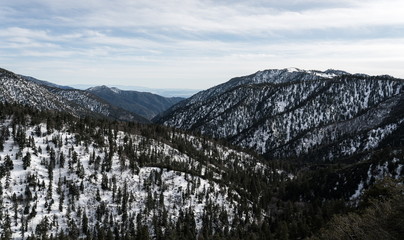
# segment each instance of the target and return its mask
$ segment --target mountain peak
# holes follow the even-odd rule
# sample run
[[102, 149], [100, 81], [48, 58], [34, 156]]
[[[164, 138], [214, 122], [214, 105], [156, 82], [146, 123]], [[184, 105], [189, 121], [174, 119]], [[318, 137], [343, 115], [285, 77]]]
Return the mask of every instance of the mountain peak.
[[122, 90], [119, 89], [115, 87], [111, 87], [110, 90], [114, 91], [113, 92], [118, 94], [121, 93]]
[[102, 86], [98, 86], [92, 87], [87, 89], [87, 91], [94, 92], [100, 92], [105, 91], [112, 92], [118, 94], [119, 94], [123, 91], [122, 90], [115, 87], [109, 87], [105, 85], [100, 85]]
[[324, 73], [329, 74], [342, 75], [351, 74], [347, 72], [342, 70], [332, 69], [326, 69], [328, 70], [324, 71]]
[[110, 89], [109, 87], [105, 85], [100, 85], [102, 86], [98, 86], [92, 87], [87, 89], [87, 91], [97, 91], [110, 90]]
[[[349, 73], [339, 70], [334, 70], [330, 69], [325, 71], [311, 70], [304, 70], [294, 67], [279, 69], [270, 69], [257, 71], [256, 73], [250, 75], [232, 78], [227, 82], [221, 84], [196, 94], [190, 98], [188, 103], [181, 103], [184, 104], [191, 104], [203, 101], [213, 96], [217, 96], [230, 90], [236, 88], [246, 85], [267, 84], [271, 84], [276, 85], [311, 81], [316, 80], [329, 79], [338, 76], [343, 75]], [[174, 106], [175, 109], [180, 106]]]
[[294, 67], [290, 67], [285, 69], [289, 72], [301, 72], [302, 70], [298, 68]]
[[[298, 157], [304, 154], [317, 154], [318, 146], [325, 144], [335, 144], [335, 149], [329, 153], [321, 152], [324, 156], [316, 155], [316, 158], [321, 158], [328, 161], [334, 159], [338, 154], [345, 155], [377, 147], [377, 144], [373, 144], [370, 137], [373, 130], [381, 133], [376, 141], [382, 142], [383, 138], [394, 131], [401, 124], [397, 122], [388, 122], [389, 114], [398, 115], [393, 113], [400, 104], [402, 96], [403, 82], [383, 76], [367, 77], [350, 74], [344, 71], [329, 69], [325, 71], [309, 70], [302, 70], [295, 68], [261, 70], [251, 75], [234, 78], [227, 82], [197, 94], [175, 106], [155, 121], [165, 125], [199, 132], [217, 138], [228, 139], [234, 144], [274, 157]], [[347, 149], [338, 141], [356, 144], [358, 136], [352, 133], [362, 134], [362, 139], [369, 139], [366, 144], [361, 145], [361, 149], [356, 145]], [[336, 81], [328, 81], [339, 76], [350, 76], [341, 78]], [[348, 136], [352, 138], [347, 140]]]
[[300, 81], [304, 81], [317, 80], [323, 78], [327, 79], [342, 75], [350, 74], [344, 71], [329, 69], [325, 71], [313, 70], [305, 70], [294, 67], [282, 69], [271, 69], [259, 71], [252, 75], [244, 77], [245, 82], [241, 82], [244, 84], [246, 83], [248, 84], [271, 83], [276, 84], [292, 82]]

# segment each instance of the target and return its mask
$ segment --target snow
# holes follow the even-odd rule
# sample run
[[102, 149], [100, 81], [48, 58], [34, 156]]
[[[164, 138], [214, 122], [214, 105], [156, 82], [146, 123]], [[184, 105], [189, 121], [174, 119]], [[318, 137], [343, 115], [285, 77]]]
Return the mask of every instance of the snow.
[[117, 88], [113, 87], [111, 88], [110, 88], [113, 92], [117, 94], [121, 93], [121, 90]]
[[278, 112], [284, 112], [285, 109], [288, 104], [286, 103], [288, 102], [282, 101], [278, 102], [277, 103], [277, 108]]
[[293, 67], [290, 67], [286, 69], [287, 71], [291, 73], [294, 72], [300, 72], [301, 70], [297, 68]]
[[351, 201], [356, 199], [359, 198], [359, 197], [362, 192], [364, 188], [364, 183], [361, 181], [358, 186], [357, 190], [355, 192], [350, 198]]
[[[226, 83], [199, 93], [185, 102], [180, 110], [174, 111], [163, 121], [164, 125], [195, 131], [217, 138], [231, 139], [233, 144], [252, 149], [260, 153], [266, 153], [281, 158], [295, 157], [315, 150], [320, 146], [335, 143], [336, 147], [323, 155], [320, 160], [328, 161], [341, 156], [348, 156], [352, 154], [376, 148], [380, 142], [395, 131], [398, 125], [396, 122], [383, 125], [393, 108], [399, 104], [401, 91], [404, 85], [403, 81], [381, 79], [367, 76], [365, 80], [361, 77], [337, 70], [317, 71], [307, 71], [294, 68], [279, 70], [264, 70], [252, 75], [233, 79]], [[365, 137], [365, 145], [360, 144]]]
[[[28, 234], [35, 232], [36, 226], [46, 217], [52, 221], [56, 221], [58, 227], [49, 232], [55, 233], [67, 227], [67, 212], [74, 220], [78, 210], [85, 211], [91, 223], [97, 223], [95, 213], [101, 202], [105, 203], [109, 210], [113, 215], [116, 222], [122, 221], [122, 216], [118, 214], [119, 205], [112, 198], [111, 189], [103, 191], [100, 187], [104, 173], [109, 180], [116, 179], [117, 187], [123, 190], [125, 183], [128, 187], [129, 195], [133, 196], [133, 200], [128, 203], [129, 214], [144, 213], [148, 199], [148, 194], [164, 194], [164, 206], [173, 221], [177, 219], [180, 210], [191, 207], [196, 219], [196, 225], [199, 230], [202, 223], [201, 219], [208, 202], [216, 204], [228, 212], [229, 222], [231, 222], [238, 203], [235, 199], [241, 198], [237, 192], [225, 185], [218, 183], [221, 178], [220, 170], [217, 166], [202, 164], [185, 153], [180, 152], [166, 143], [134, 134], [130, 135], [138, 155], [140, 155], [139, 145], [147, 144], [146, 152], [156, 152], [161, 160], [169, 158], [171, 162], [182, 163], [200, 170], [200, 176], [193, 176], [188, 173], [162, 168], [144, 166], [139, 168], [138, 174], [134, 174], [128, 169], [121, 169], [119, 156], [115, 153], [112, 158], [112, 171], [102, 173], [89, 164], [90, 155], [94, 152], [103, 159], [106, 153], [103, 148], [96, 147], [92, 144], [85, 146], [75, 138], [76, 134], [69, 132], [64, 128], [47, 133], [47, 125], [43, 123], [39, 127], [43, 135], [36, 137], [35, 126], [25, 126], [26, 137], [33, 137], [36, 149], [43, 149], [35, 155], [32, 146], [22, 148], [22, 154], [31, 153], [31, 165], [25, 170], [23, 169], [22, 158], [15, 159], [20, 150], [11, 136], [4, 142], [4, 151], [0, 153], [0, 165], [7, 154], [13, 159], [14, 168], [11, 172], [9, 186], [3, 189], [4, 209], [0, 211], [11, 211], [13, 205], [11, 200], [13, 193], [23, 196], [27, 185], [26, 180], [27, 176], [34, 176], [40, 182], [44, 181], [45, 187], [29, 188], [32, 194], [37, 194], [38, 199], [30, 204], [30, 212], [35, 202], [37, 214], [28, 223]], [[209, 158], [217, 157], [223, 161], [224, 166], [230, 166], [237, 162], [240, 167], [249, 168], [258, 173], [268, 168], [249, 155], [209, 141], [207, 142], [197, 137], [185, 134], [175, 133], [172, 137], [181, 138], [192, 143], [196, 149], [200, 150]], [[62, 194], [57, 193], [59, 181], [64, 181], [78, 186], [83, 183], [85, 190], [78, 195], [73, 204], [75, 211], [67, 206], [70, 201], [68, 185], [63, 183]], [[79, 177], [75, 171], [69, 170], [68, 164], [72, 151], [76, 151], [79, 161], [83, 166], [85, 173], [83, 178]], [[43, 163], [49, 161], [50, 157], [47, 147], [55, 150], [56, 160], [56, 167], [53, 171], [53, 179], [49, 180], [47, 167]], [[13, 223], [13, 238], [21, 240], [20, 231], [21, 225], [18, 219], [16, 227]], [[125, 132], [118, 131], [116, 142], [117, 146], [122, 146]], [[52, 199], [54, 203], [50, 208], [45, 207], [51, 202], [47, 197], [49, 184], [52, 184]], [[59, 156], [62, 152], [66, 159], [64, 168], [59, 168]], [[210, 172], [214, 171], [213, 181], [209, 181], [204, 178], [208, 168]], [[0, 122], [0, 126], [7, 126], [12, 133], [10, 118]], [[144, 217], [146, 222], [151, 222], [154, 215], [153, 211]], [[64, 199], [62, 211], [59, 210], [59, 202], [63, 194]], [[198, 186], [194, 190], [190, 191], [188, 196], [184, 198], [184, 193], [194, 186]], [[100, 192], [100, 202], [95, 199], [97, 188]], [[6, 178], [1, 178], [2, 186], [6, 186]], [[23, 210], [23, 206], [18, 206], [19, 217]], [[53, 139], [62, 143], [55, 145]], [[161, 175], [161, 184], [157, 184], [160, 180], [157, 175]], [[237, 197], [229, 198], [229, 194]], [[108, 142], [108, 138], [104, 136], [105, 141]]]

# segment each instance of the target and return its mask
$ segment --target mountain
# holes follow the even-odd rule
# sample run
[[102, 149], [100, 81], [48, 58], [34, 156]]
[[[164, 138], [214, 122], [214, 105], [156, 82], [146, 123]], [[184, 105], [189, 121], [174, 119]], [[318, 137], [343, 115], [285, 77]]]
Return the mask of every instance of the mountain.
[[[339, 157], [335, 163], [326, 162], [292, 161], [288, 158], [279, 160], [268, 158], [232, 145], [222, 139], [213, 139], [207, 136], [160, 125], [118, 121], [94, 112], [87, 115], [78, 115], [76, 105], [86, 106], [89, 101], [81, 91], [45, 87], [21, 79], [6, 70], [0, 76], [2, 82], [0, 100], [0, 239], [199, 239], [304, 239], [309, 237], [325, 239], [329, 236], [339, 236], [330, 223], [351, 234], [360, 233], [363, 238], [372, 233], [382, 233], [390, 239], [399, 239], [404, 227], [399, 223], [404, 213], [402, 185], [404, 173], [404, 145], [401, 140], [404, 132], [400, 127], [385, 136], [383, 141], [377, 141], [377, 131], [372, 136], [379, 146], [363, 154], [358, 153]], [[402, 118], [402, 104], [397, 104], [391, 110], [391, 114], [383, 121], [394, 122]], [[350, 229], [345, 223], [352, 221], [359, 224]], [[283, 84], [286, 88], [292, 82], [272, 84]], [[321, 78], [307, 81], [325, 81]], [[372, 230], [366, 235], [369, 226]], [[390, 81], [394, 78], [384, 76]], [[263, 83], [253, 86], [259, 88]], [[366, 82], [368, 76], [362, 76]]]
[[[158, 95], [169, 98], [176, 97], [184, 98], [188, 98], [201, 90], [194, 89], [168, 88], [153, 88], [138, 86], [118, 85], [112, 84], [108, 86], [111, 88], [117, 88], [121, 90], [132, 91], [142, 92], [146, 92]], [[76, 89], [78, 89], [85, 90], [93, 87], [97, 87], [96, 85], [92, 84], [93, 85], [85, 84], [75, 84], [70, 86]]]
[[[150, 120], [157, 115], [163, 112], [175, 104], [185, 99], [181, 97], [164, 97], [153, 93], [125, 90], [121, 90], [114, 87], [110, 88], [106, 86], [91, 87], [84, 90], [80, 90], [67, 86], [63, 86], [31, 77], [28, 76], [18, 75], [23, 79], [45, 87], [56, 94], [60, 94], [78, 105], [83, 106], [91, 104], [99, 105], [92, 108], [92, 111], [99, 111], [102, 115], [111, 112], [111, 115], [119, 115], [119, 111], [126, 110], [126, 111], [142, 117], [148, 120]], [[107, 103], [112, 106], [106, 107], [99, 107], [101, 102], [104, 106]], [[125, 119], [125, 117], [120, 120], [130, 120], [130, 117]], [[135, 121], [145, 121], [139, 118]]]
[[0, 102], [16, 103], [31, 106], [36, 108], [39, 110], [52, 110], [66, 112], [80, 116], [87, 116], [91, 115], [126, 121], [148, 122], [149, 121], [133, 113], [124, 110], [110, 104], [90, 93], [80, 90], [61, 88], [56, 88], [51, 86], [39, 84], [33, 81], [29, 81], [25, 78], [4, 69], [0, 69]]
[[151, 119], [160, 113], [166, 110], [173, 105], [185, 99], [184, 98], [174, 97], [168, 98], [164, 97], [154, 94], [146, 92], [129, 91], [121, 90], [117, 88], [110, 88], [106, 86], [100, 86], [87, 89], [86, 91], [91, 93], [101, 98], [111, 104], [111, 105], [118, 106], [126, 110], [137, 114], [147, 119]]
[[72, 103], [79, 106], [83, 106], [90, 111], [89, 115], [97, 114], [122, 121], [133, 121], [137, 122], [148, 123], [149, 121], [141, 116], [134, 113], [128, 111], [118, 106], [111, 104], [104, 100], [89, 92], [81, 90], [73, 89], [47, 88], [49, 91], [57, 95], [62, 97]]
[[[87, 118], [78, 118], [66, 113], [39, 111], [18, 105], [0, 104], [0, 239], [54, 236], [60, 237], [66, 234], [72, 239], [89, 237], [102, 240], [102, 236], [111, 234], [120, 239], [127, 235], [128, 239], [138, 239], [142, 236], [152, 235], [159, 239], [176, 238], [182, 234], [185, 239], [195, 238], [198, 233], [204, 231], [207, 237], [221, 233], [227, 228], [226, 234], [242, 231], [247, 233], [247, 227], [259, 218], [263, 211], [258, 209], [254, 199], [278, 185], [269, 185], [276, 179], [290, 179], [289, 174], [268, 164], [260, 158], [218, 143], [212, 140], [158, 126], [128, 123]], [[257, 185], [253, 193], [244, 187], [254, 183], [262, 183], [262, 193]]]
[[72, 87], [68, 86], [64, 86], [56, 84], [46, 81], [40, 80], [30, 76], [18, 75], [22, 78], [26, 80], [34, 82], [40, 85], [42, 85], [55, 88], [66, 89], [75, 89]]
[[[305, 159], [309, 161], [331, 161], [348, 157], [355, 154], [369, 152], [384, 144], [402, 144], [404, 140], [402, 136], [404, 126], [404, 80], [386, 76], [370, 76], [363, 74], [350, 74], [341, 70], [311, 71], [290, 68], [288, 69], [260, 71], [252, 75], [234, 78], [227, 82], [199, 93], [190, 98], [179, 103], [154, 119], [155, 123], [198, 132], [217, 138], [225, 139], [236, 145], [251, 149], [270, 158], [294, 158]], [[383, 141], [387, 139], [389, 143]]]

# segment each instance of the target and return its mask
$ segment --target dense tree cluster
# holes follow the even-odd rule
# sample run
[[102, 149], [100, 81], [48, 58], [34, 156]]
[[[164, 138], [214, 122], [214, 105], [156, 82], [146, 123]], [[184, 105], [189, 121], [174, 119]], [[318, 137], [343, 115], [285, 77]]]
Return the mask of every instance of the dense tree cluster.
[[387, 177], [386, 179], [379, 181], [366, 191], [362, 197], [358, 210], [342, 215], [337, 215], [332, 218], [330, 222], [319, 231], [316, 235], [311, 238], [313, 240], [319, 240], [323, 239], [332, 240], [337, 239], [341, 240], [346, 239], [393, 239], [401, 239], [404, 232], [403, 216], [404, 212], [404, 188], [401, 182]]
[[[266, 160], [260, 157], [229, 146], [219, 141], [158, 125], [146, 125], [91, 118], [77, 118], [67, 114], [52, 112], [43, 112], [17, 105], [0, 103], [0, 215], [0, 239], [11, 239], [18, 229], [19, 235], [25, 239], [256, 239], [300, 239], [311, 236], [321, 230], [316, 236], [320, 238], [327, 233], [326, 222], [342, 224], [348, 219], [367, 218], [369, 213], [348, 213], [366, 206], [387, 208], [398, 199], [396, 192], [379, 194], [369, 191], [360, 204], [356, 204], [358, 200], [349, 198], [354, 194], [359, 183], [364, 182], [366, 188], [376, 182], [376, 178], [387, 174], [399, 180], [403, 173], [398, 171], [403, 164], [404, 152], [403, 147], [386, 148], [373, 152], [369, 159], [360, 163], [324, 164], [305, 164], [297, 161], [279, 160]], [[120, 182], [120, 175], [129, 174], [130, 178], [140, 178], [143, 173], [148, 169], [147, 175], [140, 182], [139, 190], [145, 193], [143, 204], [138, 206], [139, 197], [127, 181]], [[93, 193], [92, 206], [80, 206], [87, 192]], [[169, 186], [169, 178], [183, 179], [181, 186]], [[20, 191], [8, 194], [13, 185], [22, 186]], [[176, 193], [175, 198], [168, 200], [167, 188]], [[12, 173], [18, 170], [25, 174], [11, 179]], [[379, 196], [386, 196], [375, 205], [372, 199]], [[387, 218], [395, 220], [398, 215], [391, 213]], [[195, 209], [198, 205], [202, 213], [198, 216]], [[340, 218], [334, 216], [347, 213]], [[39, 163], [33, 160], [41, 157]], [[398, 225], [394, 231], [401, 231]]]

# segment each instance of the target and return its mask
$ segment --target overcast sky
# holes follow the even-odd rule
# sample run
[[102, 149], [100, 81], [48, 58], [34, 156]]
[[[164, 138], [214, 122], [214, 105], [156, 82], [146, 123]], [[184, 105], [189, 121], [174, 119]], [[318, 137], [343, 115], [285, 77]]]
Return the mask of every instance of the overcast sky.
[[331, 68], [344, 70], [352, 73], [387, 74], [404, 79], [404, 0], [255, 0], [167, 0], [163, 1], [141, 0], [0, 0], [0, 67], [22, 74], [64, 85], [82, 84], [129, 85], [156, 88], [179, 88], [204, 89], [224, 82], [233, 77], [251, 74], [259, 70], [292, 67], [322, 70]]

